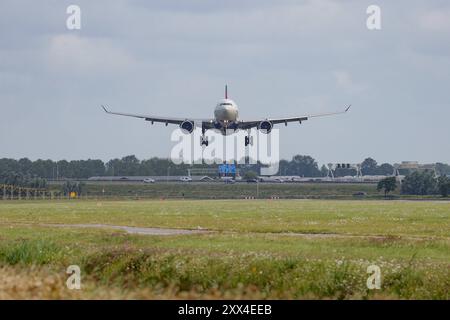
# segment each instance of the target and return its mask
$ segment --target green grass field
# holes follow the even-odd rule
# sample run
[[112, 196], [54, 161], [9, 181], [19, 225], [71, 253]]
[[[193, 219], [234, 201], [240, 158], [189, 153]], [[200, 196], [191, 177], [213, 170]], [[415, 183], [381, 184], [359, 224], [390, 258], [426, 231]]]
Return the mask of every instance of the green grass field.
[[[247, 197], [254, 197], [260, 199], [269, 199], [273, 197], [278, 197], [282, 199], [315, 199], [338, 200], [379, 200], [384, 199], [384, 193], [377, 190], [377, 184], [371, 183], [348, 183], [318, 182], [284, 183], [251, 183], [241, 182], [233, 184], [226, 184], [222, 182], [215, 182], [211, 183], [203, 182], [180, 183], [174, 182], [157, 182], [153, 184], [147, 184], [139, 182], [113, 182], [109, 181], [103, 182], [88, 181], [83, 188], [81, 198], [98, 200], [155, 199], [175, 199], [210, 200], [243, 199]], [[440, 195], [410, 195], [400, 194], [399, 188], [389, 194], [390, 199], [407, 200], [444, 200]], [[49, 188], [54, 191], [60, 191], [63, 183], [52, 181]], [[363, 192], [364, 196], [356, 195]]]
[[[219, 200], [74, 201], [0, 201], [0, 298], [201, 298], [374, 299], [450, 299], [450, 203], [441, 201], [348, 201], [322, 200]], [[128, 234], [111, 228], [57, 227], [50, 224], [103, 224], [115, 226], [155, 227], [181, 229], [206, 229], [212, 232], [201, 234], [161, 236]], [[82, 269], [82, 290], [68, 290], [65, 285], [67, 266], [77, 264]], [[381, 289], [368, 290], [366, 284], [370, 264], [381, 267], [382, 284]]]
[[[365, 192], [369, 198], [384, 196], [376, 190], [376, 184], [358, 183], [259, 183], [257, 193], [257, 187], [255, 183], [245, 183], [227, 184], [218, 182], [214, 183], [197, 182], [185, 183], [174, 183], [158, 182], [154, 184], [135, 183], [125, 182], [87, 182], [83, 192], [85, 196], [101, 198], [135, 198], [156, 199], [165, 198], [208, 199], [241, 199], [247, 196], [258, 196], [261, 198], [269, 198], [275, 196], [288, 199], [322, 198], [335, 199], [351, 199], [356, 192]], [[59, 185], [53, 182], [52, 186], [56, 187]]]

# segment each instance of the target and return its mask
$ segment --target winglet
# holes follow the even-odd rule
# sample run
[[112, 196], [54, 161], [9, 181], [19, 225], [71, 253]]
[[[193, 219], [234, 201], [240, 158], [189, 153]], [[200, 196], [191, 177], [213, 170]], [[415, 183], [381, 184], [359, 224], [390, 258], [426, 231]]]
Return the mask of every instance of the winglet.
[[106, 113], [110, 113], [109, 112], [104, 105], [101, 105], [101, 106]]
[[350, 109], [351, 105], [350, 105], [345, 109], [345, 113], [346, 112]]

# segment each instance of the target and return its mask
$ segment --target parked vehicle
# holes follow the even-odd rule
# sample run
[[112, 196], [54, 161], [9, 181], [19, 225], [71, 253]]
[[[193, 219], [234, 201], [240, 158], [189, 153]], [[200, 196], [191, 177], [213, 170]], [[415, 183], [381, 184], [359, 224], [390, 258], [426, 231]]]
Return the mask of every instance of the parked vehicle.
[[232, 178], [234, 177], [222, 177], [221, 179], [223, 180], [225, 184], [234, 184], [236, 181]]

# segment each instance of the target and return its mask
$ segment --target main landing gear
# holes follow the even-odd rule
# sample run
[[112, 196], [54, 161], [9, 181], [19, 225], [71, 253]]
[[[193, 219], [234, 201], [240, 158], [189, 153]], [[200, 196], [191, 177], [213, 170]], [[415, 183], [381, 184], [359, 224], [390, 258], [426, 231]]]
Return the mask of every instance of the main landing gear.
[[250, 132], [248, 132], [248, 134], [245, 138], [245, 147], [247, 147], [249, 145], [253, 146], [253, 136], [250, 135]]
[[[200, 137], [200, 145], [203, 146], [207, 147], [209, 143], [208, 139], [209, 138], [205, 136], [205, 131], [207, 130], [203, 130], [202, 133], [202, 135]], [[246, 137], [245, 135], [245, 147], [247, 147], [249, 145], [253, 146], [253, 139], [254, 137], [250, 135], [250, 131]]]
[[206, 131], [203, 127], [202, 129], [202, 136], [200, 138], [200, 144], [201, 146], [205, 145], [207, 148], [208, 144], [208, 139], [209, 138], [205, 137], [205, 133]]

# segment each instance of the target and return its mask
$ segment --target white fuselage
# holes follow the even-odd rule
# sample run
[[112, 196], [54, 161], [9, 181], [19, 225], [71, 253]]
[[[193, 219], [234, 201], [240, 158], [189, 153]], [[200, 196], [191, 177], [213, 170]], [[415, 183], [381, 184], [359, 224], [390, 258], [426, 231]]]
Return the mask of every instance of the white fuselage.
[[236, 122], [238, 119], [238, 109], [236, 104], [230, 99], [223, 99], [218, 102], [218, 103], [214, 111], [214, 116], [215, 120], [223, 125], [223, 124]]

